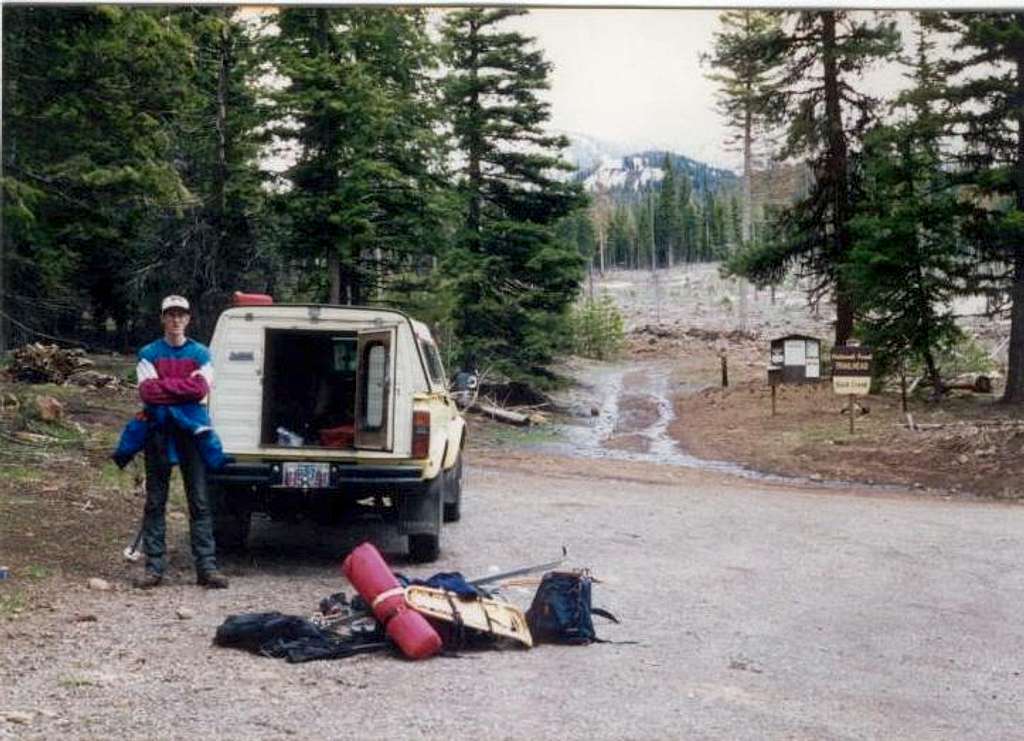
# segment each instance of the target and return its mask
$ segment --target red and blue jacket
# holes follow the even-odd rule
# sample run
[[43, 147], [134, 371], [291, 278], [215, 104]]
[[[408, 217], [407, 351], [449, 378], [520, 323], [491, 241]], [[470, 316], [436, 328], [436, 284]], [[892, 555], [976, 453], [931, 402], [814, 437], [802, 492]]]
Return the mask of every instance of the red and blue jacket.
[[143, 347], [139, 352], [139, 360], [136, 371], [140, 397], [145, 404], [172, 404], [202, 401], [207, 395], [213, 383], [213, 373], [209, 351], [205, 346], [189, 338], [182, 346], [174, 347], [161, 338]]
[[[174, 347], [161, 338], [140, 349], [137, 370], [139, 394], [146, 408], [126, 425], [112, 458], [122, 468], [143, 448], [150, 433], [155, 428], [164, 429], [169, 425], [174, 425], [195, 436], [197, 447], [207, 467], [216, 470], [222, 468], [231, 459], [225, 455], [219, 438], [212, 429], [206, 407], [200, 403], [208, 394], [213, 382], [213, 375], [208, 348], [189, 338], [182, 346]], [[167, 456], [171, 464], [179, 462], [172, 436], [166, 436]]]

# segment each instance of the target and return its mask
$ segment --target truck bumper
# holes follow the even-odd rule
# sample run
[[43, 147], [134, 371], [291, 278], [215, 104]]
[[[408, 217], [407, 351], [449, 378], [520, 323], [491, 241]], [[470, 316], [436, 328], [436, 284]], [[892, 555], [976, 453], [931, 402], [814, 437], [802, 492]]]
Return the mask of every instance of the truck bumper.
[[[415, 488], [423, 483], [423, 468], [413, 465], [375, 465], [337, 464], [331, 463], [330, 468], [330, 488], [344, 490], [371, 490], [381, 488]], [[281, 465], [277, 463], [230, 463], [217, 472], [209, 472], [207, 479], [212, 483], [226, 486], [252, 488], [267, 488], [280, 487], [282, 483]]]

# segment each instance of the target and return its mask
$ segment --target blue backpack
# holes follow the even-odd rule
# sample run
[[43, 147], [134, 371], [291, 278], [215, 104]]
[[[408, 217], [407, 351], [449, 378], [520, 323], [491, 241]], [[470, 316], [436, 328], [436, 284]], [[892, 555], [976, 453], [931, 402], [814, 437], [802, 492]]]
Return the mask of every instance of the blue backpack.
[[526, 615], [528, 624], [535, 643], [553, 643], [579, 645], [605, 641], [597, 638], [591, 615], [599, 615], [617, 623], [619, 622], [612, 614], [591, 604], [592, 578], [588, 571], [574, 572], [554, 572], [545, 573]]

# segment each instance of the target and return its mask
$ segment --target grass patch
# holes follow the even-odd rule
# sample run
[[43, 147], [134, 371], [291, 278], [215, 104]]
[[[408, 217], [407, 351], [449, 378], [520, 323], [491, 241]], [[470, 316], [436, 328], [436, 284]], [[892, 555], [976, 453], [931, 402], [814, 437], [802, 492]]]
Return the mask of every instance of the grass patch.
[[33, 484], [41, 482], [43, 478], [38, 468], [30, 466], [17, 464], [0, 464], [0, 473], [8, 482], [20, 484]]
[[19, 591], [13, 591], [8, 594], [0, 594], [0, 618], [13, 618], [25, 610], [28, 604], [27, 599], [23, 593]]
[[54, 438], [56, 443], [64, 447], [83, 448], [87, 434], [72, 425], [59, 422], [46, 422], [39, 420], [27, 419], [25, 423], [25, 429], [30, 432]]
[[131, 490], [134, 480], [131, 466], [122, 471], [112, 461], [107, 461], [100, 469], [97, 478], [97, 484], [103, 488], [108, 489], [120, 489]]
[[559, 441], [563, 438], [560, 431], [551, 425], [540, 425], [536, 426], [520, 427], [504, 426], [494, 429], [494, 441], [500, 444], [514, 446], [519, 445], [540, 444]]
[[31, 564], [24, 570], [24, 576], [29, 579], [35, 581], [45, 579], [52, 575], [53, 570], [45, 566], [37, 564]]
[[89, 449], [108, 451], [112, 453], [117, 446], [121, 433], [121, 428], [112, 429], [108, 428], [101, 428], [93, 431], [89, 436], [88, 445]]

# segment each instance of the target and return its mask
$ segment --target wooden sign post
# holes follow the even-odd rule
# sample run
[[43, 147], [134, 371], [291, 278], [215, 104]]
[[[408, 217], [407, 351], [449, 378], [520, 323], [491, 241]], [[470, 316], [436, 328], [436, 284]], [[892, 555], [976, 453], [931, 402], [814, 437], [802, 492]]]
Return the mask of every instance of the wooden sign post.
[[768, 379], [771, 391], [771, 413], [773, 417], [776, 415], [776, 390], [778, 385], [782, 379], [782, 369], [779, 367], [770, 366], [768, 372]]
[[855, 408], [854, 397], [858, 395], [867, 395], [870, 391], [873, 355], [870, 349], [862, 346], [843, 345], [834, 347], [832, 353], [832, 371], [833, 389], [836, 394], [844, 394], [848, 396], [850, 421], [850, 433], [854, 433], [854, 424]]

